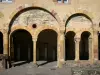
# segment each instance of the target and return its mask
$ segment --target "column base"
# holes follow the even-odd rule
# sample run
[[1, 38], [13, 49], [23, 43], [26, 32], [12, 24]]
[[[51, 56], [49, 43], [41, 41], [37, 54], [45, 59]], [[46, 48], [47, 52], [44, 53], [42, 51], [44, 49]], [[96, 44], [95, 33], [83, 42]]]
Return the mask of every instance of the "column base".
[[63, 66], [63, 65], [61, 61], [59, 61], [58, 63], [57, 61], [57, 66], [58, 68], [62, 68]]
[[79, 59], [75, 59], [75, 61], [79, 61]]
[[37, 63], [33, 63], [33, 67], [37, 68], [39, 65]]

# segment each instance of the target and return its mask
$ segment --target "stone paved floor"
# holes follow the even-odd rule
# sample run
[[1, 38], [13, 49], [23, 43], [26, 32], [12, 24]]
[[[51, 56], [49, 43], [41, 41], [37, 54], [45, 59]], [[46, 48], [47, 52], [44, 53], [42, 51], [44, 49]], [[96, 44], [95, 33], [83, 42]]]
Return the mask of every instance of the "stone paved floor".
[[100, 75], [100, 68], [95, 68], [97, 67], [93, 68], [73, 68], [72, 73], [72, 75]]
[[[71, 73], [71, 69], [69, 68], [57, 68], [55, 64], [56, 64], [56, 62], [53, 62], [49, 63], [44, 66], [40, 66], [37, 68], [38, 67], [33, 67], [33, 63], [29, 63], [19, 66], [13, 67], [4, 71], [0, 72], [0, 75], [73, 75]], [[38, 64], [40, 63], [39, 61]]]
[[[97, 66], [93, 65], [95, 66], [88, 65], [87, 67], [79, 66], [81, 67], [68, 67], [68, 65], [64, 65], [64, 68], [57, 68], [56, 63], [57, 65], [57, 62], [53, 62], [47, 63], [44, 61], [39, 62], [37, 63], [41, 66], [37, 67], [34, 67], [33, 63], [31, 63], [33, 62], [22, 65], [13, 67], [4, 71], [0, 72], [0, 75], [100, 75], [100, 66], [96, 65]], [[44, 64], [42, 63], [46, 63], [45, 65], [41, 65], [39, 64]]]

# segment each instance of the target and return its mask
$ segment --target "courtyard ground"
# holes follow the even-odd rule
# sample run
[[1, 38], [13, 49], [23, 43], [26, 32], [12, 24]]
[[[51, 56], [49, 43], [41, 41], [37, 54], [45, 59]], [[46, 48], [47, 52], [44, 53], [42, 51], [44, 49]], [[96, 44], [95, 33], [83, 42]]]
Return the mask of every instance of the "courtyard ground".
[[31, 62], [32, 63], [27, 63], [22, 65], [16, 66], [6, 70], [0, 72], [0, 75], [100, 75], [100, 66], [96, 65], [97, 66], [92, 66], [88, 65], [84, 67], [82, 66], [78, 67], [80, 66], [76, 67], [78, 66], [73, 66], [71, 67], [67, 65], [69, 64], [64, 64], [64, 67], [62, 68], [56, 68], [58, 67], [54, 65], [56, 65], [56, 62], [51, 62], [44, 65], [42, 64], [46, 62], [43, 61], [41, 62], [39, 62], [37, 63], [41, 65], [37, 67], [34, 67], [33, 63]]

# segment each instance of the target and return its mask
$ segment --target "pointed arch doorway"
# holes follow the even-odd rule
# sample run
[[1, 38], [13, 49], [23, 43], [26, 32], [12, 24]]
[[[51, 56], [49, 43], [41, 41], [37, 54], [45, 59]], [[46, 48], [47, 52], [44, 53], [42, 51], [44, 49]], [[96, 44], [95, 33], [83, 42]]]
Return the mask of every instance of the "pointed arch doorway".
[[20, 29], [19, 30], [15, 30], [14, 33], [13, 31], [10, 37], [10, 52], [11, 60], [14, 62], [22, 61], [29, 62], [33, 61], [33, 47], [32, 36], [31, 35], [28, 31]]

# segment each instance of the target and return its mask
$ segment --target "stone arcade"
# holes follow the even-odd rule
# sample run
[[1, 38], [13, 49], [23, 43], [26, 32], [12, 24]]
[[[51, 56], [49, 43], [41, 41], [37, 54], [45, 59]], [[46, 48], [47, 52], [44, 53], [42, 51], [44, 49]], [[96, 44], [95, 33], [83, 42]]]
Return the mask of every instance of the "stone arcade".
[[[94, 7], [90, 6], [88, 1], [90, 1], [92, 5], [93, 3], [94, 5], [94, 1], [86, 0], [75, 0], [75, 3], [73, 0], [69, 0], [68, 4], [61, 3], [61, 4], [54, 0], [29, 0], [23, 1], [25, 0], [19, 1], [21, 0], [15, 0], [15, 1], [9, 4], [1, 3], [0, 6], [0, 12], [1, 10], [0, 17], [0, 54], [5, 54], [9, 56], [10, 58], [11, 63], [21, 61], [33, 62], [33, 64], [37, 64], [38, 61], [45, 61], [50, 62], [54, 61], [58, 63], [56, 65], [57, 67], [61, 67], [66, 63], [75, 62], [78, 64], [84, 63], [85, 64], [90, 63], [88, 64], [93, 64], [97, 62], [100, 63], [100, 33], [99, 22], [100, 14], [97, 12], [100, 12], [99, 9], [99, 4], [100, 6], [99, 0], [95, 3]], [[96, 10], [91, 10], [94, 9]]]

